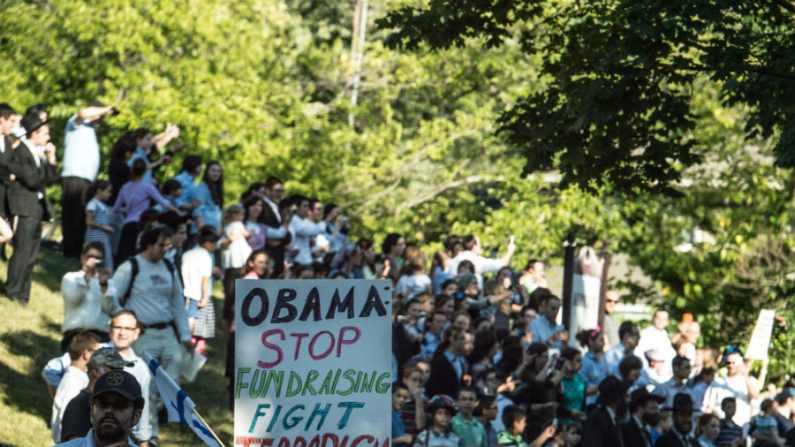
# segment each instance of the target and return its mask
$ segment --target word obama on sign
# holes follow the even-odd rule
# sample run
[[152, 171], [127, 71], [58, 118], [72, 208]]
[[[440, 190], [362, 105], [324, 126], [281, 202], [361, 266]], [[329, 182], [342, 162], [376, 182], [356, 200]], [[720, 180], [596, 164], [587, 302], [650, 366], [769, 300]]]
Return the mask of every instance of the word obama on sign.
[[391, 314], [392, 284], [387, 280], [238, 280], [236, 284], [235, 446], [312, 447], [384, 447], [389, 445], [391, 400]]

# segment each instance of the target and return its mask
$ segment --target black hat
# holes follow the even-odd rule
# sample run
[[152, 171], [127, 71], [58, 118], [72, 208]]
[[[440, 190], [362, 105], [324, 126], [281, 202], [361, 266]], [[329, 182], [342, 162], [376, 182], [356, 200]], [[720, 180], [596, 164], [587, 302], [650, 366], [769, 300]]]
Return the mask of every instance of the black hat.
[[625, 386], [619, 379], [614, 376], [608, 376], [599, 383], [598, 390], [599, 396], [597, 401], [601, 404], [609, 404], [623, 397], [626, 390]]
[[694, 410], [694, 404], [691, 396], [685, 393], [677, 393], [674, 397], [672, 406], [663, 409], [667, 411], [672, 411], [675, 413], [692, 413]]
[[21, 126], [25, 129], [26, 133], [25, 136], [30, 136], [32, 132], [33, 132], [49, 122], [46, 120], [41, 120], [38, 113], [29, 113], [24, 116], [21, 121]]
[[139, 402], [143, 400], [142, 395], [141, 388], [135, 377], [131, 374], [122, 370], [113, 370], [101, 376], [94, 385], [93, 391], [91, 399], [92, 401], [104, 394], [115, 393], [132, 402]]
[[663, 403], [666, 399], [662, 396], [650, 393], [644, 386], [633, 391], [630, 395], [630, 408], [637, 408], [637, 406], [644, 405], [647, 401], [651, 400], [655, 400], [659, 403]]

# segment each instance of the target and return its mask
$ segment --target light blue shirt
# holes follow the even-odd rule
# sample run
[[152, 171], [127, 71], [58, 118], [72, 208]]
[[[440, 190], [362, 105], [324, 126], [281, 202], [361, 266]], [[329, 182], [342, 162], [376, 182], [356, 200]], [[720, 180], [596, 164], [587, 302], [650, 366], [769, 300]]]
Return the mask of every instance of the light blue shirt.
[[[586, 386], [589, 388], [597, 387], [602, 380], [608, 376], [608, 366], [605, 354], [597, 358], [593, 353], [587, 352], [582, 358], [582, 366], [579, 374], [586, 380]], [[591, 404], [596, 403], [597, 394], [593, 394], [586, 397], [586, 404]]]
[[62, 172], [62, 177], [78, 177], [91, 181], [95, 181], [100, 165], [100, 151], [94, 127], [86, 123], [77, 124], [77, 115], [75, 114], [68, 121], [65, 129], [63, 167]]
[[[563, 325], [556, 324], [555, 322], [550, 322], [545, 315], [541, 315], [531, 323], [532, 341], [537, 342], [545, 343], [555, 334], [565, 329]], [[550, 346], [558, 349], [562, 349], [563, 345], [559, 340]]]
[[181, 185], [181, 194], [177, 200], [178, 207], [184, 204], [191, 205], [194, 198], [196, 186], [195, 177], [186, 171], [182, 171], [173, 178]]
[[619, 367], [620, 363], [626, 355], [626, 350], [625, 346], [621, 343], [612, 348], [604, 354], [605, 358], [607, 362], [608, 369], [608, 373], [618, 378], [621, 378]]
[[149, 167], [149, 163], [148, 158], [145, 152], [140, 148], [136, 148], [136, 150], [132, 156], [127, 162], [128, 166], [132, 168], [133, 162], [137, 159], [143, 159], [145, 163], [146, 161], [147, 167], [146, 171], [143, 177], [143, 180], [148, 183], [151, 183], [152, 179], [152, 171]]
[[202, 181], [194, 190], [194, 194], [191, 200], [196, 199], [202, 203], [193, 212], [193, 217], [197, 218], [201, 217], [204, 221], [204, 225], [211, 225], [219, 232], [221, 228], [221, 216], [222, 212], [220, 208], [213, 200], [209, 189], [206, 183]]

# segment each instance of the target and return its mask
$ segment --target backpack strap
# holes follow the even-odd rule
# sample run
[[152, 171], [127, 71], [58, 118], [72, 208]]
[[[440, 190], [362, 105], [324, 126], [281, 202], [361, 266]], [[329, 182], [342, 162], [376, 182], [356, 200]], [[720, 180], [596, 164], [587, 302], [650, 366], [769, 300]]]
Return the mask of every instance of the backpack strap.
[[134, 256], [129, 259], [131, 266], [131, 276], [128, 288], [127, 289], [120, 302], [121, 307], [124, 307], [130, 296], [133, 288], [134, 282], [139, 272], [139, 265], [136, 257]]

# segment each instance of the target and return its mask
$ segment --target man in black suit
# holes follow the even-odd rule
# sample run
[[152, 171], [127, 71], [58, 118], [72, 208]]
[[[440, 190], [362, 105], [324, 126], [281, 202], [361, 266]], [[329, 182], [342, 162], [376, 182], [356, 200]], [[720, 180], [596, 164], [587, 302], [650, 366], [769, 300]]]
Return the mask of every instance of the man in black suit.
[[277, 277], [281, 274], [284, 268], [285, 252], [291, 240], [290, 235], [287, 229], [288, 222], [283, 222], [280, 212], [280, 205], [285, 190], [283, 182], [278, 178], [271, 176], [266, 181], [264, 185], [265, 194], [262, 198], [264, 205], [264, 209], [259, 218], [260, 223], [265, 224], [267, 228], [265, 249], [269, 257], [273, 263], [272, 276]]
[[471, 336], [466, 331], [452, 326], [445, 333], [445, 339], [444, 350], [441, 345], [435, 353], [430, 363], [431, 373], [426, 386], [428, 396], [443, 394], [457, 396], [458, 391], [463, 384], [468, 373], [468, 365], [466, 357], [471, 349]]
[[8, 159], [13, 149], [19, 144], [19, 140], [14, 136], [14, 131], [18, 126], [20, 121], [20, 117], [10, 105], [3, 103], [0, 106], [0, 217], [6, 218], [8, 215], [6, 195], [10, 180], [10, 172], [8, 168]]
[[17, 224], [12, 243], [14, 250], [8, 266], [6, 293], [13, 300], [25, 304], [29, 301], [33, 267], [35, 263], [41, 237], [41, 223], [43, 218], [49, 218], [49, 208], [45, 195], [46, 187], [56, 181], [57, 177], [55, 146], [51, 143], [48, 125], [36, 115], [27, 115], [22, 120], [22, 126], [26, 132], [26, 136], [18, 147], [12, 151], [9, 157], [9, 169], [14, 179], [10, 184], [8, 191], [8, 203], [10, 213], [17, 217]]
[[655, 447], [699, 447], [698, 441], [690, 435], [693, 428], [693, 419], [694, 405], [690, 395], [683, 393], [679, 393], [674, 396], [673, 406], [665, 409], [673, 412], [673, 425], [671, 429], [660, 437], [655, 444]]
[[641, 387], [631, 393], [629, 407], [630, 413], [630, 417], [628, 421], [622, 424], [622, 433], [625, 447], [652, 447], [650, 434], [646, 425], [648, 420], [653, 420], [659, 417], [659, 404], [665, 401], [663, 397], [651, 394], [647, 389]]
[[618, 422], [620, 419], [620, 412], [625, 403], [625, 387], [617, 377], [607, 376], [598, 386], [599, 395], [597, 408], [590, 413], [585, 424], [583, 436], [583, 447], [625, 447]]

